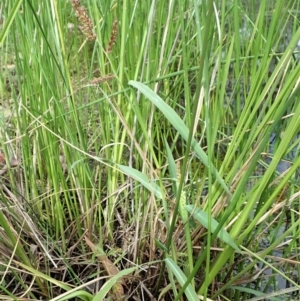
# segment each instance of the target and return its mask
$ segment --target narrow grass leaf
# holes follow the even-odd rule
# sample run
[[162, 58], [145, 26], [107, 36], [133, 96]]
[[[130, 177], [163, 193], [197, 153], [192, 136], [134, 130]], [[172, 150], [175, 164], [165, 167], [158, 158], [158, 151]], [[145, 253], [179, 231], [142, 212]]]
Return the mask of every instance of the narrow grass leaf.
[[102, 286], [100, 291], [99, 292], [92, 300], [93, 301], [100, 301], [104, 300], [107, 294], [112, 288], [118, 280], [125, 276], [134, 272], [138, 267], [132, 267], [134, 268], [129, 268], [121, 271], [110, 279]]
[[[58, 287], [66, 291], [70, 291], [71, 289], [71, 287], [63, 282], [49, 276], [48, 275], [41, 272], [21, 262], [16, 262], [17, 264], [25, 270], [31, 273], [34, 277], [43, 279], [44, 281], [49, 282]], [[85, 300], [87, 299], [84, 297], [88, 296], [91, 300], [92, 295], [88, 293], [87, 293], [88, 295], [85, 294], [85, 295], [82, 300], [86, 301]], [[78, 299], [82, 297], [78, 295]]]
[[[119, 273], [119, 269], [114, 265], [114, 263], [110, 261], [104, 252], [100, 247], [96, 246], [89, 240], [87, 236], [85, 236], [85, 240], [88, 246], [90, 247], [93, 252], [97, 257], [102, 264], [104, 268], [109, 276], [114, 276], [118, 274]], [[116, 299], [120, 299], [124, 295], [124, 291], [123, 284], [125, 287], [125, 283], [123, 279], [121, 278], [120, 280], [115, 283], [112, 289], [115, 297]]]
[[[165, 261], [167, 266], [172, 272], [175, 276], [181, 286], [183, 286], [188, 278], [186, 276], [182, 271], [171, 258], [166, 258]], [[186, 289], [185, 292], [185, 294], [188, 300], [191, 301], [199, 300], [199, 298], [197, 294], [191, 284], [189, 284]]]
[[176, 164], [172, 154], [172, 152], [170, 148], [166, 139], [165, 137], [165, 144], [167, 156], [168, 162], [168, 168], [171, 176], [174, 180], [174, 182], [173, 184], [175, 193], [177, 194], [177, 188], [176, 181], [177, 177], [176, 170]]
[[[187, 141], [189, 134], [189, 130], [183, 121], [173, 109], [162, 99], [153, 91], [148, 87], [142, 83], [134, 81], [129, 81], [129, 85], [130, 85], [136, 88], [156, 106], [164, 115], [174, 127], [180, 134], [185, 141]], [[208, 167], [208, 158], [206, 154], [202, 149], [194, 138], [192, 138], [191, 146], [205, 166]], [[226, 184], [221, 176], [218, 172], [216, 168], [211, 164], [210, 164], [213, 173], [218, 181], [222, 186], [227, 193], [230, 194], [230, 192]]]
[[158, 240], [159, 239], [154, 238], [155, 243], [157, 247], [165, 252], [168, 252], [168, 250], [165, 245]]
[[21, 0], [17, 0], [19, 1], [16, 1], [5, 23], [4, 27], [0, 32], [0, 48], [2, 45], [4, 40], [8, 33], [11, 26], [16, 15], [19, 10], [19, 8], [23, 1]]
[[267, 293], [267, 294], [250, 288], [239, 286], [232, 286], [231, 289], [238, 290], [242, 292], [247, 292], [245, 293], [251, 294], [257, 296], [257, 297], [250, 299], [248, 299], [248, 301], [253, 300], [251, 301], [257, 300], [255, 301], [261, 300], [265, 300], [263, 299], [268, 298], [268, 300], [275, 301], [281, 301], [283, 300], [275, 297], [271, 297], [269, 296], [273, 293]]
[[[192, 214], [195, 219], [203, 226], [207, 229], [208, 229], [208, 214], [204, 211], [192, 205], [190, 205], [185, 206], [185, 207], [188, 212]], [[242, 252], [240, 250], [231, 237], [227, 231], [223, 228], [221, 228], [217, 235], [217, 237], [237, 251]], [[212, 234], [215, 231], [219, 224], [215, 219], [211, 218], [211, 230]]]
[[172, 283], [167, 284], [169, 285], [164, 286], [160, 292], [159, 297], [158, 295], [158, 300], [165, 300], [163, 299], [162, 299], [164, 295], [172, 289]]
[[120, 170], [129, 176], [133, 178], [139, 182], [146, 188], [151, 192], [158, 198], [161, 199], [163, 198], [163, 195], [159, 186], [154, 182], [149, 180], [147, 176], [139, 171], [133, 168], [126, 166], [118, 164], [117, 165]]
[[63, 297], [56, 299], [50, 301], [58, 300], [56, 301], [62, 301], [76, 299], [76, 300], [80, 299], [84, 301], [90, 301], [91, 299], [91, 294], [90, 294], [85, 291], [81, 290], [79, 291], [73, 292]]

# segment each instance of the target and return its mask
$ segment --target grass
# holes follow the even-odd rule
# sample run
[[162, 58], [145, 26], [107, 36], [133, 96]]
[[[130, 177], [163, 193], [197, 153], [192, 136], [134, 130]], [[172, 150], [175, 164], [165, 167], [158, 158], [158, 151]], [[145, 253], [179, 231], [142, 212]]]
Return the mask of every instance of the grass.
[[[296, 300], [299, 293], [299, 195], [299, 130], [300, 126], [299, 79], [300, 70], [297, 48], [300, 39], [299, 20], [299, 1], [262, 1], [259, 7], [252, 1], [181, 1], [180, 5], [175, 1], [42, 1], [32, 0], [11, 2], [4, 0], [0, 7], [0, 56], [2, 72], [0, 79], [1, 112], [0, 161], [1, 190], [0, 231], [0, 300], [134, 300]], [[287, 170], [279, 172], [277, 167], [284, 162]], [[289, 288], [283, 287], [282, 281], [287, 281]]]

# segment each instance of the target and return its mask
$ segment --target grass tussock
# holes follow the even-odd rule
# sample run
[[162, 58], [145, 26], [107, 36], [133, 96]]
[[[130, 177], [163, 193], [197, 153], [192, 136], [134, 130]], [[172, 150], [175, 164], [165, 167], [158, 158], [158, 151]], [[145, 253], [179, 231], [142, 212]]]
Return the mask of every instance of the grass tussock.
[[52, 2], [32, 0], [12, 2], [5, 0], [0, 5], [0, 107], [0, 300], [176, 300], [297, 300], [299, 296], [299, 171], [300, 87], [299, 40], [299, 1], [262, 1], [259, 5], [253, 1], [214, 2], [168, 1], [64, 1]]

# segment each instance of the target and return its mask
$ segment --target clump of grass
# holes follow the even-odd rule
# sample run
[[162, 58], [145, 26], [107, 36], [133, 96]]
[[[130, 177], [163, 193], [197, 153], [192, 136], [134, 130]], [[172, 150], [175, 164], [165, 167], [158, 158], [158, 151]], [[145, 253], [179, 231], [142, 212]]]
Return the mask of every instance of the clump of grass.
[[[262, 2], [258, 13], [251, 7], [223, 2], [215, 9], [211, 1], [204, 5], [183, 1], [179, 7], [172, 1], [116, 1], [113, 6], [94, 1], [89, 3], [90, 18], [79, 1], [59, 2], [52, 6], [33, 0], [19, 11], [22, 1], [18, 0], [12, 9], [5, 1], [5, 34], [0, 34], [0, 45], [14, 50], [16, 69], [15, 80], [20, 88], [12, 91], [16, 115], [7, 120], [1, 119], [0, 161], [8, 165], [1, 175], [0, 245], [3, 255], [1, 259], [1, 300], [37, 299], [62, 300], [73, 298], [84, 300], [120, 299], [123, 295], [135, 299], [181, 300], [183, 293], [188, 300], [209, 299], [240, 300], [254, 297], [270, 299], [275, 292], [281, 298], [286, 292], [276, 285], [275, 276], [262, 272], [269, 269], [292, 285], [290, 292], [299, 290], [299, 285], [288, 275], [289, 271], [298, 273], [299, 201], [297, 174], [300, 164], [298, 130], [299, 126], [300, 105], [298, 101], [300, 65], [293, 61], [292, 51], [300, 38], [300, 31], [295, 30], [285, 51], [278, 53], [282, 31], [290, 26], [297, 28], [297, 18], [291, 14], [299, 9], [294, 2], [275, 1], [272, 5]], [[72, 6], [85, 37], [96, 42], [91, 45], [81, 44], [80, 35], [66, 31]], [[277, 171], [278, 164], [292, 151], [296, 154], [284, 174]], [[96, 67], [100, 75], [78, 89], [77, 83], [93, 76]], [[12, 152], [20, 160], [14, 167], [7, 159]], [[240, 28], [245, 21], [249, 30], [246, 42]], [[262, 247], [260, 236], [264, 232], [270, 241]], [[282, 260], [274, 257], [273, 251], [282, 251]], [[102, 20], [94, 28], [91, 20]], [[270, 142], [273, 134], [277, 135], [276, 143]], [[6, 57], [0, 56], [4, 66]]]

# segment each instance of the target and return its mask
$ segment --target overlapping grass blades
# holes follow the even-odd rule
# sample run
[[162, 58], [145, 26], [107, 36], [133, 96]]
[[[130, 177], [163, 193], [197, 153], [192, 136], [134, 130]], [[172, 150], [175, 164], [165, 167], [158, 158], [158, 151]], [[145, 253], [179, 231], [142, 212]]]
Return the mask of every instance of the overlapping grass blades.
[[[3, 0], [0, 9], [1, 78], [1, 108], [13, 114], [1, 119], [0, 144], [0, 162], [1, 176], [0, 201], [1, 299], [94, 300], [113, 297], [114, 282], [122, 277], [127, 286], [123, 289], [131, 297], [179, 300], [183, 293], [190, 300], [207, 299], [247, 300], [254, 295], [267, 298], [272, 290], [284, 293], [273, 276], [261, 272], [269, 268], [299, 289], [288, 272], [299, 274], [297, 262], [299, 245], [299, 132], [300, 124], [299, 81], [300, 67], [295, 48], [300, 40], [299, 17], [300, 1], [262, 1], [257, 8], [252, 1], [165, 1], [71, 1], [17, 1]], [[95, 254], [91, 254], [84, 238], [99, 246], [118, 273], [109, 274]], [[282, 174], [278, 167], [282, 163], [289, 163]], [[274, 251], [279, 252], [283, 258], [274, 256]], [[15, 157], [18, 164], [9, 165]]]

